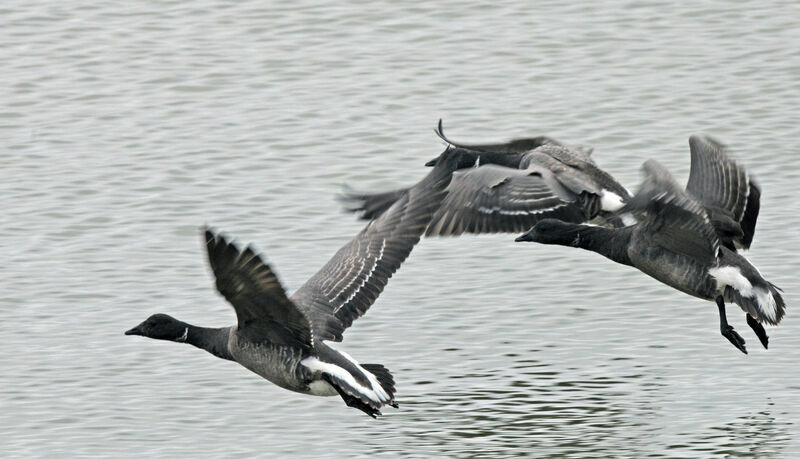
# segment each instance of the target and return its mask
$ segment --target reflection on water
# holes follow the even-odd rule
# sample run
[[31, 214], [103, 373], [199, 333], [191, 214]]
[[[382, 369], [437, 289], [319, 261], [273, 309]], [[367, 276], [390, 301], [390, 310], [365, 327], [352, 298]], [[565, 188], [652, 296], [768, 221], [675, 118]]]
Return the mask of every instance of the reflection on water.
[[[130, 5], [4, 2], [0, 44], [3, 83], [0, 87], [0, 251], [4, 256], [0, 282], [0, 456], [281, 457], [418, 456], [721, 456], [800, 457], [798, 377], [800, 326], [792, 313], [800, 301], [798, 246], [800, 102], [798, 6], [792, 2], [643, 3], [617, 1], [511, 3], [489, 7], [477, 1], [405, 2], [197, 2], [142, 1]], [[770, 330], [770, 351], [759, 349], [740, 312], [728, 317], [750, 345], [745, 357], [719, 335], [716, 308], [594, 254], [566, 248], [512, 243], [515, 234], [422, 241], [366, 316], [354, 324], [339, 347], [363, 362], [384, 363], [396, 377], [400, 407], [376, 421], [332, 398], [305, 397], [279, 389], [242, 368], [184, 345], [133, 339], [121, 333], [157, 311], [203, 326], [229, 326], [236, 316], [213, 289], [197, 227], [208, 222], [263, 250], [289, 290], [296, 289], [364, 224], [343, 213], [334, 197], [344, 182], [365, 190], [408, 185], [428, 172], [422, 164], [443, 150], [432, 129], [441, 116], [454, 139], [487, 141], [547, 133], [568, 143], [592, 145], [596, 162], [634, 189], [642, 161], [656, 157], [682, 181], [689, 174], [688, 135], [703, 131], [725, 141], [762, 182], [762, 206], [750, 260], [784, 291], [789, 313], [781, 326]]]
[[771, 413], [775, 408], [771, 402], [767, 411], [761, 411], [741, 417], [722, 426], [713, 426], [706, 429], [694, 440], [685, 444], [668, 445], [671, 450], [675, 450], [677, 454], [690, 454], [694, 455], [706, 452], [712, 452], [737, 457], [787, 457], [786, 448], [792, 438], [793, 423], [776, 419]]
[[[654, 410], [648, 403], [631, 403], [629, 397], [633, 390], [639, 391], [638, 384], [643, 375], [634, 373], [613, 378], [586, 374], [577, 369], [567, 369], [561, 373], [547, 364], [534, 360], [521, 359], [506, 372], [490, 370], [451, 377], [437, 392], [430, 392], [404, 401], [403, 408], [413, 412], [405, 416], [399, 431], [407, 440], [408, 445], [442, 453], [511, 455], [529, 453], [533, 451], [557, 451], [561, 454], [581, 453], [591, 455], [613, 450], [635, 452], [645, 443], [638, 437], [639, 431], [656, 417]], [[662, 384], [651, 380], [647, 390], [656, 390]], [[416, 429], [422, 423], [430, 426], [431, 430]]]

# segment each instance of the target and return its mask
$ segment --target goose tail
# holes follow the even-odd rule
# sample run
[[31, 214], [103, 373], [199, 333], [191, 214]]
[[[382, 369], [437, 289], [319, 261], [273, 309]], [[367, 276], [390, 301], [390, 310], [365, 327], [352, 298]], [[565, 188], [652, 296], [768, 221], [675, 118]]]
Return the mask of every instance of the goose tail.
[[394, 379], [390, 371], [381, 364], [363, 364], [362, 366], [365, 370], [374, 375], [383, 391], [390, 397], [386, 403], [386, 404], [395, 408], [399, 408], [394, 398], [396, 392]]
[[785, 303], [778, 287], [771, 283], [767, 282], [765, 286], [755, 286], [746, 292], [729, 285], [725, 289], [725, 296], [737, 304], [759, 322], [765, 322], [771, 325], [778, 325], [785, 314]]

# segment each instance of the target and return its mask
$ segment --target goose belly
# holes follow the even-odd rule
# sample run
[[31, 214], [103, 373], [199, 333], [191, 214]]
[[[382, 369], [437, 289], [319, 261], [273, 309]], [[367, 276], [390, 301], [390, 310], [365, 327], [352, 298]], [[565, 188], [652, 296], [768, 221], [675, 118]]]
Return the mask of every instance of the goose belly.
[[629, 253], [631, 260], [636, 267], [646, 274], [661, 282], [682, 292], [706, 300], [713, 300], [716, 294], [717, 288], [716, 282], [708, 273], [708, 267], [687, 258], [662, 249], [647, 248], [634, 253]]
[[249, 370], [268, 380], [274, 384], [286, 389], [304, 393], [309, 391], [309, 387], [297, 365], [303, 357], [302, 350], [290, 347], [265, 344], [243, 343], [237, 340], [230, 348], [232, 355], [237, 362]]

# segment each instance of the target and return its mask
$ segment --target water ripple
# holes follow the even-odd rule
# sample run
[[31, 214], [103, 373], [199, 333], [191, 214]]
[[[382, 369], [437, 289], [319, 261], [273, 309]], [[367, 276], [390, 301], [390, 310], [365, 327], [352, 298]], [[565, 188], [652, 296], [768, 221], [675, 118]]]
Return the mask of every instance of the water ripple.
[[[799, 5], [789, 2], [700, 4], [596, 2], [491, 5], [478, 2], [241, 3], [148, 1], [125, 6], [12, 2], [3, 5], [0, 56], [5, 84], [0, 85], [1, 199], [0, 248], [5, 255], [0, 296], [0, 339], [6, 347], [0, 358], [0, 451], [6, 456], [376, 456], [528, 456], [611, 457], [724, 456], [791, 457], [800, 454], [795, 425], [800, 416], [796, 378], [800, 331], [792, 318], [800, 263], [791, 248], [800, 244], [796, 229], [800, 90]], [[422, 241], [368, 315], [358, 321], [340, 347], [363, 362], [382, 362], [396, 374], [400, 406], [375, 422], [333, 398], [302, 397], [276, 388], [241, 368], [184, 346], [124, 337], [122, 332], [151, 313], [162, 311], [203, 326], [232, 324], [233, 312], [213, 290], [198, 234], [199, 225], [211, 223], [262, 249], [290, 290], [298, 287], [363, 225], [342, 213], [334, 197], [344, 182], [368, 190], [414, 183], [427, 171], [420, 165], [443, 149], [431, 129], [442, 116], [454, 138], [484, 140], [545, 133], [570, 142], [595, 146], [596, 161], [633, 189], [643, 160], [656, 157], [683, 179], [689, 173], [688, 135], [704, 131], [723, 139], [760, 179], [764, 198], [751, 260], [785, 292], [790, 309], [784, 325], [771, 330], [770, 352], [755, 348], [742, 357], [719, 336], [715, 308], [597, 256], [561, 248], [514, 244], [512, 235]], [[730, 314], [734, 326], [748, 331], [740, 314]]]

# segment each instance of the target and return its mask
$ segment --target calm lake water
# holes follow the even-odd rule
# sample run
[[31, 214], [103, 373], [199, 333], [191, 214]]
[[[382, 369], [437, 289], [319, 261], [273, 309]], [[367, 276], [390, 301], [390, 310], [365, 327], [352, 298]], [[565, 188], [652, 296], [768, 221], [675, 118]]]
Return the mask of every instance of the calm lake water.
[[[0, 32], [0, 249], [3, 254], [0, 281], [0, 452], [4, 456], [324, 456], [575, 456], [799, 457], [800, 453], [800, 326], [794, 308], [799, 308], [800, 118], [800, 6], [795, 2], [706, 2], [683, 6], [610, 0], [568, 6], [556, 1], [501, 7], [475, 2], [275, 2], [148, 1], [113, 5], [79, 2], [4, 2]], [[453, 139], [490, 141], [537, 133], [595, 147], [596, 161], [630, 188], [637, 187], [641, 162], [656, 157], [684, 181], [689, 169], [688, 136], [701, 131], [718, 137], [762, 181], [762, 209], [750, 258], [771, 281], [784, 288], [788, 314], [782, 326], [769, 329], [771, 349], [763, 350], [738, 309], [729, 307], [729, 318], [747, 341], [750, 355], [742, 355], [719, 334], [717, 308], [589, 252], [513, 242], [514, 235], [423, 240], [367, 315], [355, 323], [339, 346], [362, 362], [382, 362], [395, 373], [400, 408], [375, 421], [336, 398], [313, 398], [282, 390], [242, 368], [188, 346], [124, 336], [122, 332], [157, 311], [203, 326], [226, 326], [236, 320], [232, 310], [214, 290], [198, 229], [207, 222], [261, 248], [290, 290], [296, 289], [363, 225], [342, 212], [335, 198], [343, 184], [377, 190], [412, 183], [428, 171], [421, 165], [444, 148], [431, 130], [440, 116]]]

